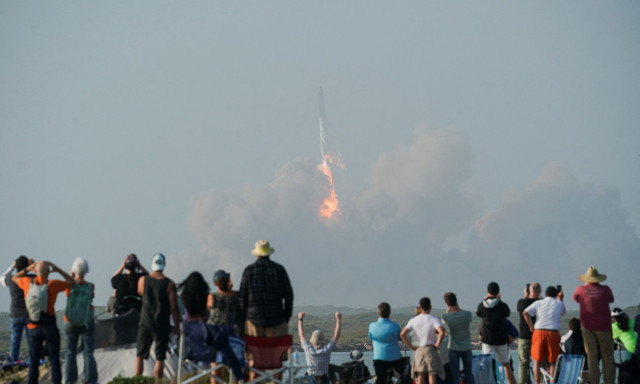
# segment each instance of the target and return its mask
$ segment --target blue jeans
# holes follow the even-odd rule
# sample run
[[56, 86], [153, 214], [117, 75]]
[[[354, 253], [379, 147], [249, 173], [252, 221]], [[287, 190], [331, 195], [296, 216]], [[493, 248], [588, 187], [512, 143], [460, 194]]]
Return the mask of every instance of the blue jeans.
[[28, 317], [21, 317], [15, 318], [11, 317], [10, 320], [11, 335], [10, 356], [11, 360], [15, 362], [20, 360], [20, 349], [22, 338], [22, 333], [26, 330], [26, 326], [28, 322]]
[[451, 370], [452, 382], [454, 384], [460, 384], [460, 361], [462, 361], [465, 377], [465, 382], [468, 384], [474, 384], [474, 381], [472, 367], [472, 350], [464, 351], [449, 350], [448, 356]]
[[27, 330], [27, 337], [29, 348], [29, 353], [30, 359], [28, 381], [29, 384], [37, 384], [39, 375], [39, 366], [44, 342], [46, 341], [46, 345], [49, 356], [48, 356], [51, 367], [51, 379], [53, 384], [61, 384], [60, 347], [60, 338], [55, 318], [50, 321], [36, 328]]
[[78, 339], [81, 338], [83, 345], [83, 352], [84, 367], [83, 372], [84, 378], [84, 382], [88, 384], [96, 384], [98, 378], [96, 362], [94, 357], [95, 339], [95, 326], [93, 321], [91, 321], [88, 328], [80, 327], [73, 327], [65, 321], [64, 334], [66, 346], [65, 357], [65, 366], [64, 371], [65, 383], [75, 383], [78, 377], [77, 364], [76, 359]]

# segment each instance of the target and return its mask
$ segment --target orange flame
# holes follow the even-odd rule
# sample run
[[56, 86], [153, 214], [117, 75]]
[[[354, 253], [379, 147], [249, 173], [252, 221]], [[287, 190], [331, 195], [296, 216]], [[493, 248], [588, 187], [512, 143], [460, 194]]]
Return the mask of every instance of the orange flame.
[[[335, 163], [330, 156], [325, 154], [323, 161], [317, 168], [326, 176], [330, 186], [330, 190], [329, 195], [323, 201], [319, 209], [319, 216], [329, 219], [336, 215], [340, 215], [339, 202], [335, 191], [332, 171], [328, 163]], [[337, 165], [343, 168], [345, 168], [338, 159]]]

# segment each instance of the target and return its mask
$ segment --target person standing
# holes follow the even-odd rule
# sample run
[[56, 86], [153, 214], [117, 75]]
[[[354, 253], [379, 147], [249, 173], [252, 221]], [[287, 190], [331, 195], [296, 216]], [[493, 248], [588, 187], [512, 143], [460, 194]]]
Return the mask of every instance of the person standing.
[[[293, 307], [293, 290], [286, 269], [281, 265], [271, 260], [269, 256], [275, 252], [267, 240], [258, 240], [251, 253], [257, 257], [256, 261], [245, 268], [242, 275], [239, 292], [241, 315], [244, 327], [244, 335], [259, 337], [280, 337], [288, 334], [288, 323], [292, 315]], [[256, 373], [251, 371], [249, 376], [252, 380]], [[249, 355], [249, 365], [252, 365], [252, 357]]]
[[[427, 374], [429, 384], [436, 384], [438, 375], [443, 381], [445, 377], [445, 372], [437, 351], [441, 344], [444, 337], [444, 330], [440, 321], [437, 317], [430, 315], [431, 307], [431, 300], [427, 297], [420, 298], [420, 314], [412, 318], [402, 330], [400, 336], [403, 341], [411, 350], [415, 351], [414, 360], [412, 370], [417, 384], [425, 384]], [[411, 332], [417, 345], [413, 345], [409, 335]]]
[[[534, 302], [540, 299], [541, 287], [538, 282], [533, 282], [525, 287], [525, 296], [518, 301], [516, 308], [520, 318], [519, 325], [518, 348], [519, 365], [518, 384], [526, 384], [530, 383], [530, 367], [531, 355], [532, 333], [523, 315], [523, 311]], [[532, 318], [535, 324], [535, 317]]]
[[213, 282], [218, 290], [209, 294], [207, 300], [207, 307], [209, 311], [209, 318], [208, 323], [216, 325], [223, 325], [233, 327], [238, 335], [240, 334], [241, 318], [239, 292], [232, 290], [233, 284], [229, 273], [223, 270], [218, 270], [214, 273]]
[[612, 329], [609, 304], [615, 301], [610, 287], [599, 283], [606, 280], [607, 276], [599, 273], [595, 266], [590, 266], [585, 274], [579, 275], [579, 279], [585, 284], [577, 287], [573, 294], [573, 300], [579, 304], [583, 338], [586, 351], [589, 368], [588, 374], [590, 383], [600, 383], [600, 371], [598, 363], [598, 355], [602, 360], [602, 367], [604, 383], [611, 384], [615, 383], [615, 367], [614, 362]]
[[452, 384], [460, 384], [460, 361], [462, 363], [467, 384], [474, 384], [474, 380], [472, 372], [472, 351], [470, 330], [470, 326], [472, 315], [470, 311], [460, 309], [458, 304], [456, 295], [450, 291], [444, 294], [444, 300], [448, 308], [442, 318], [445, 329], [449, 335], [448, 354], [451, 370]]
[[308, 368], [307, 373], [315, 378], [315, 384], [329, 384], [328, 372], [328, 368], [330, 360], [331, 352], [335, 349], [339, 339], [341, 328], [341, 318], [342, 316], [340, 312], [335, 312], [336, 321], [333, 338], [325, 346], [324, 341], [324, 335], [322, 331], [318, 329], [313, 331], [310, 340], [305, 339], [303, 321], [305, 315], [304, 311], [298, 314], [298, 333], [300, 340], [301, 346], [305, 354], [305, 357]]
[[164, 363], [168, 346], [171, 329], [169, 317], [173, 318], [175, 336], [180, 338], [180, 321], [178, 311], [176, 284], [163, 273], [166, 263], [165, 256], [159, 253], [152, 258], [152, 273], [138, 280], [138, 294], [143, 298], [137, 337], [137, 351], [135, 363], [135, 375], [142, 375], [144, 366], [144, 360], [148, 359], [152, 342], [155, 344], [154, 350], [156, 360], [154, 368], [154, 377], [160, 379], [164, 374]]
[[[534, 360], [534, 377], [537, 384], [541, 383], [542, 379], [540, 369], [542, 362], [547, 361], [549, 364], [549, 375], [554, 376], [555, 363], [561, 351], [560, 346], [561, 338], [559, 331], [561, 318], [566, 312], [565, 306], [562, 300], [564, 296], [563, 292], [558, 290], [553, 285], [546, 288], [544, 299], [535, 301], [522, 312], [532, 334], [531, 358]], [[536, 317], [535, 323], [531, 318]]]
[[494, 354], [497, 361], [502, 362], [505, 372], [507, 381], [511, 384], [515, 384], [515, 377], [510, 362], [510, 355], [508, 343], [509, 334], [505, 320], [510, 316], [510, 310], [507, 304], [500, 300], [500, 289], [498, 283], [494, 282], [490, 282], [487, 287], [487, 294], [484, 299], [477, 307], [476, 315], [482, 319], [481, 327], [482, 343], [482, 354]]
[[131, 253], [125, 258], [120, 266], [111, 277], [111, 284], [114, 291], [114, 296], [115, 302], [112, 306], [113, 312], [116, 316], [125, 314], [134, 307], [139, 313], [142, 305], [141, 298], [137, 291], [138, 283], [139, 278], [149, 274], [148, 272], [140, 262], [135, 254]]
[[[207, 308], [209, 312], [208, 324], [219, 325], [231, 327], [236, 335], [240, 335], [241, 319], [240, 305], [238, 292], [232, 290], [233, 284], [229, 273], [223, 270], [217, 270], [213, 276], [213, 283], [218, 288], [218, 292], [212, 292], [207, 295]], [[223, 374], [222, 369], [216, 369], [215, 374], [218, 378], [223, 379]], [[215, 368], [218, 362], [212, 362], [210, 367]], [[216, 384], [216, 379], [212, 377], [210, 383]]]
[[390, 320], [391, 309], [389, 303], [383, 302], [378, 305], [378, 320], [369, 324], [368, 338], [372, 341], [373, 349], [373, 361], [377, 384], [385, 384], [389, 378], [387, 376], [391, 369], [395, 376], [400, 378], [403, 373], [404, 369], [404, 362], [401, 355], [399, 345], [401, 329], [398, 323]]
[[[58, 294], [73, 285], [74, 281], [69, 275], [54, 264], [47, 261], [40, 261], [29, 266], [12, 277], [13, 282], [24, 292], [25, 303], [29, 314], [29, 321], [27, 325], [27, 336], [30, 358], [28, 380], [28, 384], [37, 384], [39, 377], [39, 363], [45, 341], [51, 366], [51, 380], [53, 384], [60, 384], [62, 379], [60, 360], [60, 335], [56, 324], [55, 305]], [[57, 272], [66, 280], [49, 280], [50, 272]], [[35, 277], [26, 276], [26, 273], [33, 271], [37, 273]]]
[[[80, 258], [76, 258], [72, 264], [70, 276], [74, 279], [75, 283], [72, 287], [65, 290], [67, 298], [67, 316], [65, 316], [65, 325], [64, 332], [66, 349], [65, 350], [65, 383], [75, 383], [78, 377], [76, 355], [78, 340], [81, 337], [83, 346], [84, 382], [88, 384], [93, 384], [97, 383], [98, 376], [96, 362], [94, 357], [95, 339], [94, 308], [91, 304], [94, 296], [95, 285], [87, 281], [83, 278], [89, 271], [89, 266], [87, 260]], [[76, 312], [76, 317], [82, 310], [87, 311], [79, 316], [85, 320], [83, 325], [76, 324], [72, 324], [68, 317], [70, 310]], [[74, 296], [78, 297], [77, 301], [82, 308], [70, 307]]]
[[28, 322], [28, 313], [25, 305], [24, 292], [16, 284], [12, 279], [12, 273], [14, 269], [18, 273], [26, 269], [30, 262], [26, 256], [20, 255], [7, 269], [0, 277], [0, 284], [9, 288], [11, 297], [10, 318], [11, 339], [10, 350], [10, 357], [12, 362], [16, 362], [20, 360], [20, 348], [23, 332], [26, 331]]
[[260, 240], [255, 243], [254, 249], [250, 252], [257, 257], [256, 261], [245, 268], [242, 277], [239, 292], [241, 313], [244, 320], [244, 333], [249, 336], [266, 337], [276, 337], [288, 335], [288, 322], [292, 315], [293, 305], [293, 290], [286, 269], [281, 265], [271, 260], [269, 256], [275, 252], [267, 240]]

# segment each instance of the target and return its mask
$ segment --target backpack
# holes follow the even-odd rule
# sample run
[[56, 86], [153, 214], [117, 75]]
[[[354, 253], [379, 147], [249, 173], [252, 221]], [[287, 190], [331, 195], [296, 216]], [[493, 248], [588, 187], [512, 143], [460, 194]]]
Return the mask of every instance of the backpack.
[[45, 321], [48, 299], [48, 284], [39, 285], [35, 283], [35, 278], [32, 278], [25, 300], [25, 305], [27, 309], [29, 320], [31, 323], [40, 324]]
[[65, 313], [67, 320], [72, 327], [83, 327], [88, 328], [91, 317], [92, 316], [90, 308], [93, 300], [93, 286], [89, 283], [84, 284], [75, 284], [70, 290], [66, 306]]

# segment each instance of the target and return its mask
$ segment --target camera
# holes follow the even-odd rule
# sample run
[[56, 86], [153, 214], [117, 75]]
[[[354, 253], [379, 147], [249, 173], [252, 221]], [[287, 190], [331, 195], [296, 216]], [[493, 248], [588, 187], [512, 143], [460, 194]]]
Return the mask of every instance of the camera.
[[556, 288], [556, 289], [558, 293], [562, 291], [562, 287], [561, 285], [557, 285]]

